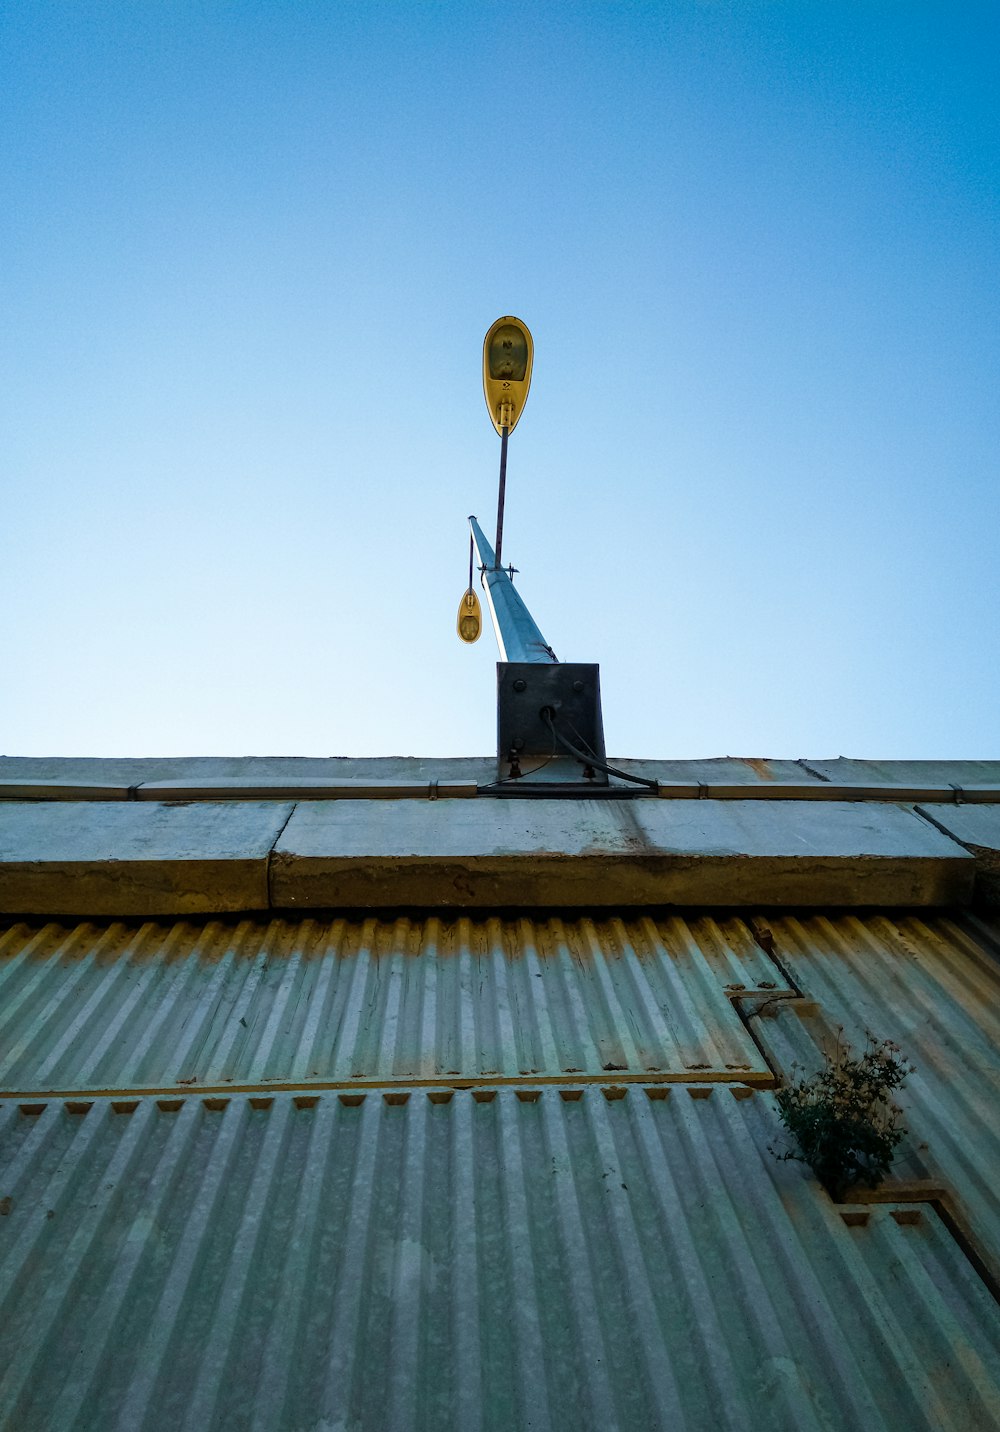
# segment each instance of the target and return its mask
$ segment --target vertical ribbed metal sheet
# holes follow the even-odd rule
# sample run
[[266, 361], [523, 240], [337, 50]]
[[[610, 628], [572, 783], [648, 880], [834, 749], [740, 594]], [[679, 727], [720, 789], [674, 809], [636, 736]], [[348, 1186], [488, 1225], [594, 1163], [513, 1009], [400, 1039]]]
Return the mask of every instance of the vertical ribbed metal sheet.
[[733, 1005], [738, 1001], [779, 1068], [810, 1060], [840, 1024], [849, 1039], [893, 1037], [919, 1067], [905, 1096], [911, 1133], [900, 1172], [944, 1181], [985, 1253], [998, 1250], [999, 949], [988, 923], [917, 916], [771, 919], [774, 957], [757, 947], [742, 919], [624, 917], [619, 919], [210, 920], [172, 924], [16, 925], [0, 938], [0, 1161], [0, 1432], [165, 1429], [443, 1429], [839, 1429], [1000, 1428], [1000, 1314], [991, 1292], [932, 1203], [835, 1206], [804, 1167], [770, 1157], [783, 1138], [770, 1094], [748, 1086], [772, 1077]]
[[0, 1315], [5, 1353], [0, 1381], [0, 1427], [6, 1432], [76, 1429], [377, 1429], [463, 1431], [702, 1429], [986, 1429], [1000, 1426], [1000, 1318], [997, 1307], [930, 1208], [842, 1209], [830, 1203], [796, 1165], [778, 1164], [765, 1152], [777, 1129], [770, 1094], [714, 1086], [623, 1090], [458, 1092], [339, 1096], [157, 1100], [67, 1106], [56, 1100], [29, 1114], [10, 1102], [0, 1112], [7, 1214], [0, 1219]]
[[819, 1050], [833, 1048], [839, 1035], [858, 1052], [865, 1048], [867, 1034], [896, 1042], [916, 1069], [897, 1098], [905, 1111], [908, 1136], [901, 1148], [894, 1175], [945, 1181], [997, 1274], [1000, 1267], [1000, 961], [971, 924], [944, 917], [844, 915], [770, 919], [777, 956], [816, 1010], [774, 1003], [754, 1026], [787, 1077], [795, 1063], [807, 1071], [819, 1064]]
[[402, 1080], [560, 1078], [578, 1073], [770, 1079], [766, 1065], [730, 1003], [733, 993], [774, 989], [781, 976], [739, 919], [525, 919], [213, 920], [202, 922], [14, 926], [0, 938], [0, 1090], [65, 1090]]

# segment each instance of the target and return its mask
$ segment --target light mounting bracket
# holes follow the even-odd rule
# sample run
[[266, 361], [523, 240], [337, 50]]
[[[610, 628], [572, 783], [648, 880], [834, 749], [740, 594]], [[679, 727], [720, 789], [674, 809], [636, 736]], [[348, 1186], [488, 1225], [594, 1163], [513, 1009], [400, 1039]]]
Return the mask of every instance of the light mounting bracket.
[[609, 785], [607, 773], [570, 753], [558, 740], [554, 732], [562, 733], [567, 741], [600, 762], [606, 761], [601, 707], [599, 669], [597, 663], [498, 662], [497, 667], [498, 779], [505, 782], [512, 779], [534, 784], [586, 782], [596, 787]]

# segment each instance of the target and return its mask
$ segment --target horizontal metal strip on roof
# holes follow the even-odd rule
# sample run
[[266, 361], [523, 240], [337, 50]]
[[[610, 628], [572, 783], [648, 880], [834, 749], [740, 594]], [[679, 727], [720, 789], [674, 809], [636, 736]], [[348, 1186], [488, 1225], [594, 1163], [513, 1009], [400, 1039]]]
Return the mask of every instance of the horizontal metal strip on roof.
[[179, 779], [143, 782], [133, 785], [56, 780], [46, 781], [0, 778], [0, 801], [257, 801], [261, 800], [300, 801], [398, 799], [421, 800], [498, 797], [611, 799], [734, 800], [885, 801], [909, 803], [1000, 803], [1000, 784], [909, 784], [807, 781], [733, 782], [661, 782], [655, 791], [613, 782], [605, 788], [567, 785], [554, 790], [517, 780], [479, 785], [473, 781], [414, 781], [326, 778], [217, 777], [203, 780]]
[[[487, 782], [495, 778], [497, 757], [493, 756], [436, 758], [407, 756], [347, 757], [220, 756], [216, 757], [34, 757], [0, 756], [0, 780], [33, 783], [78, 783], [128, 788], [155, 781], [207, 782], [215, 780], [286, 781], [300, 786], [310, 781], [431, 782]], [[719, 757], [688, 760], [612, 757], [612, 763], [629, 772], [666, 783], [756, 785], [811, 780], [819, 784], [911, 787], [1000, 785], [1000, 760], [959, 760], [873, 761], [850, 759]]]
[[652, 1099], [635, 1091], [613, 1101], [589, 1091], [570, 1101], [550, 1090], [527, 1102], [504, 1090], [487, 1102], [457, 1094], [449, 1102], [317, 1099], [230, 1100], [213, 1109], [192, 1098], [167, 1111], [146, 1100], [119, 1114], [102, 1104], [81, 1115], [53, 1102], [32, 1117], [0, 1108], [5, 1214], [0, 1220], [0, 1306], [6, 1355], [0, 1377], [0, 1429], [46, 1427], [270, 1429], [316, 1427], [575, 1432], [580, 1429], [841, 1428], [867, 1432], [995, 1427], [1000, 1413], [1000, 1311], [931, 1207], [842, 1208], [831, 1203], [799, 1165], [777, 1163], [766, 1151], [778, 1128], [769, 1096], [707, 1091]]
[[783, 976], [739, 919], [430, 919], [216, 920], [203, 923], [16, 926], [0, 934], [0, 1090], [102, 1090], [264, 1083], [434, 1082], [621, 1077], [770, 1079], [768, 1068], [730, 1001], [744, 991], [768, 997], [782, 988]]
[[489, 1098], [501, 1088], [516, 1089], [519, 1098], [529, 1097], [525, 1092], [552, 1088], [564, 1095], [591, 1087], [615, 1097], [627, 1086], [647, 1090], [690, 1085], [694, 1076], [700, 1085], [720, 1085], [735, 1088], [772, 1089], [780, 1081], [763, 1067], [755, 1071], [723, 1070], [700, 1071], [696, 1076], [678, 1072], [575, 1072], [571, 1074], [424, 1078], [404, 1076], [393, 1079], [360, 1077], [337, 1081], [315, 1078], [307, 1080], [228, 1081], [215, 1083], [197, 1081], [187, 1084], [137, 1084], [126, 1087], [15, 1087], [0, 1089], [0, 1102], [29, 1106], [53, 1099], [88, 1105], [98, 1101], [114, 1104], [148, 1098], [173, 1102], [177, 1097], [196, 1096], [212, 1101], [240, 1095], [249, 1096], [287, 1094], [308, 1099], [319, 1093], [330, 1093], [348, 1102], [371, 1094], [385, 1097], [388, 1102], [403, 1102], [411, 1096], [425, 1094], [434, 1101], [462, 1091]]

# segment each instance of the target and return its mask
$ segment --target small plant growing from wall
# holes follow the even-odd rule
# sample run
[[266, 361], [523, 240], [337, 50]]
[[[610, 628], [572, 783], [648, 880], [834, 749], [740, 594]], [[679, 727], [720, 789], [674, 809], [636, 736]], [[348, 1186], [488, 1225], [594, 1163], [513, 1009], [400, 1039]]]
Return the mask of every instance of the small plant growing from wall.
[[778, 1091], [776, 1101], [784, 1127], [794, 1139], [798, 1148], [782, 1151], [770, 1149], [776, 1158], [798, 1160], [807, 1163], [833, 1198], [840, 1199], [851, 1185], [861, 1182], [874, 1189], [882, 1182], [892, 1163], [896, 1149], [906, 1131], [902, 1123], [902, 1112], [890, 1097], [914, 1070], [900, 1055], [899, 1048], [888, 1040], [878, 1042], [870, 1034], [865, 1052], [855, 1058], [850, 1045], [839, 1041], [835, 1053], [826, 1055], [824, 1068]]

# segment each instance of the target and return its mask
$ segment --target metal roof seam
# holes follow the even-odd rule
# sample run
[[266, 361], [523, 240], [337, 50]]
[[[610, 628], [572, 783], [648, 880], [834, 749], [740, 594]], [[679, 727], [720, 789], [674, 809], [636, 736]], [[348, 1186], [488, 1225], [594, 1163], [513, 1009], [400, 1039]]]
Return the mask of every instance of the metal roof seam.
[[663, 781], [655, 791], [640, 791], [626, 785], [595, 787], [513, 783], [498, 791], [493, 784], [456, 781], [293, 781], [227, 780], [143, 782], [119, 786], [51, 781], [25, 781], [0, 778], [0, 802], [154, 802], [158, 803], [290, 801], [294, 802], [365, 801], [385, 799], [428, 800], [538, 798], [600, 800], [738, 800], [869, 801], [902, 804], [1000, 804], [1000, 784], [983, 783], [894, 784], [875, 781], [836, 782], [815, 772], [815, 782]]

